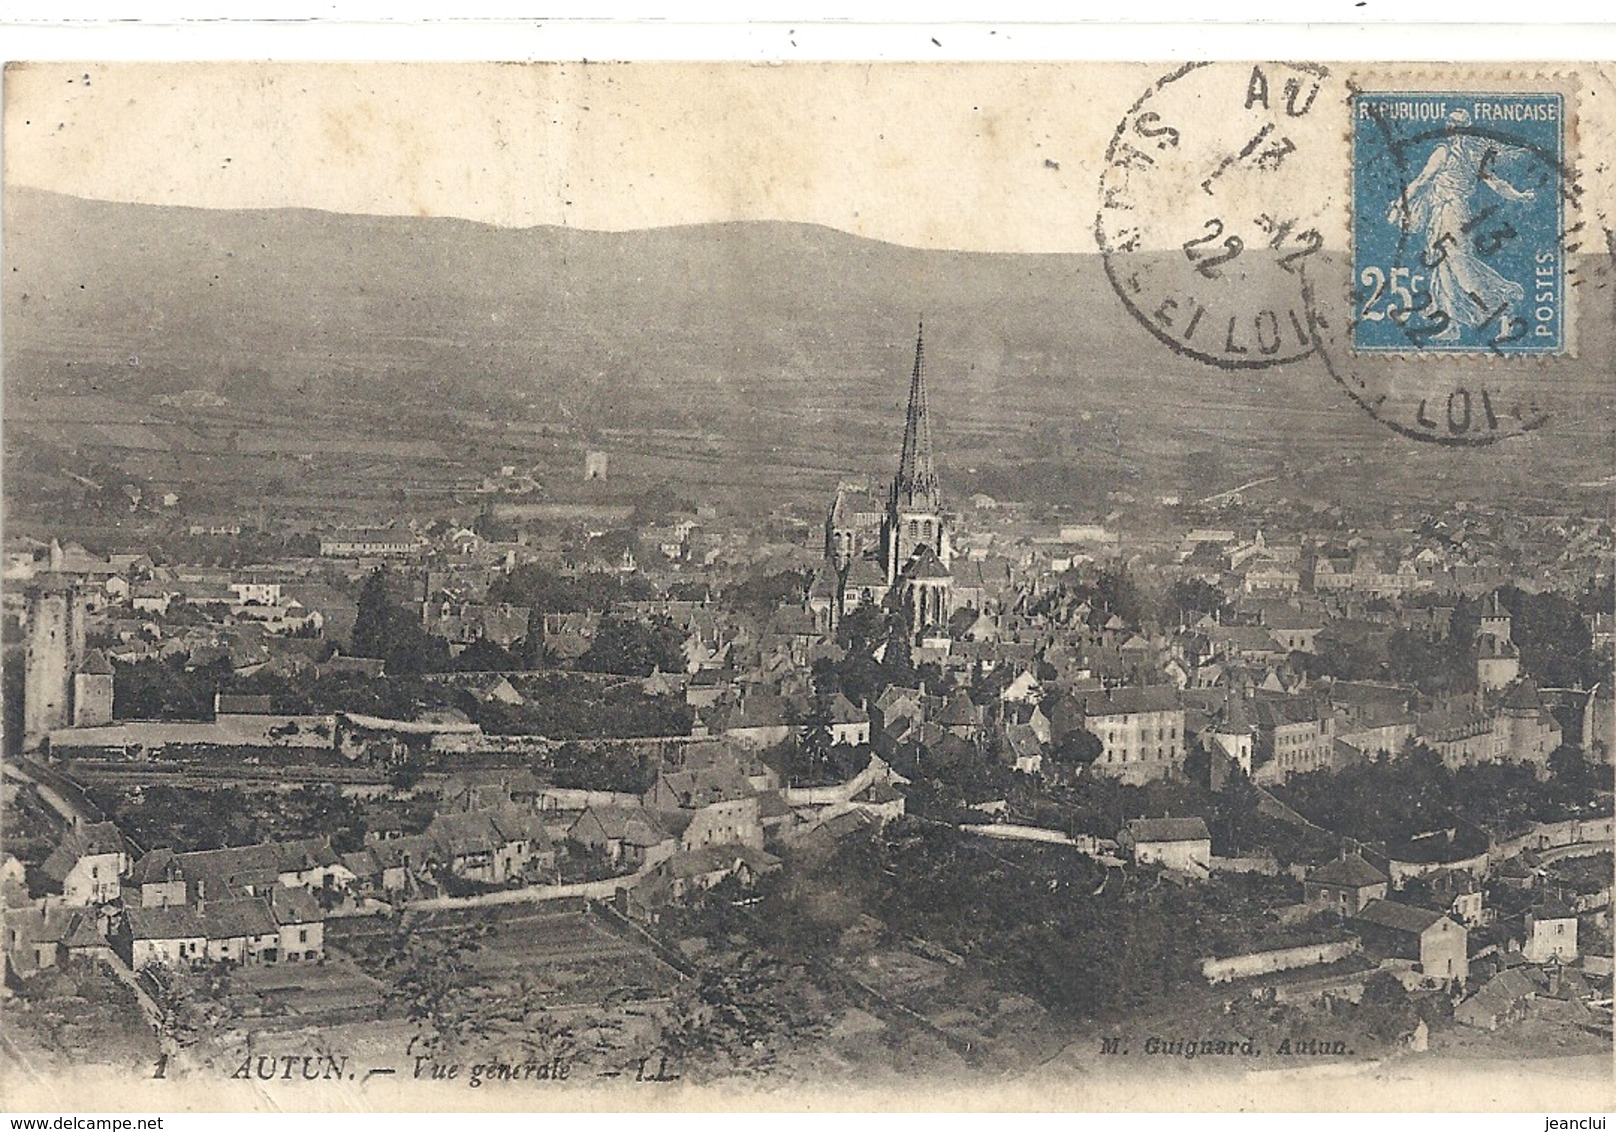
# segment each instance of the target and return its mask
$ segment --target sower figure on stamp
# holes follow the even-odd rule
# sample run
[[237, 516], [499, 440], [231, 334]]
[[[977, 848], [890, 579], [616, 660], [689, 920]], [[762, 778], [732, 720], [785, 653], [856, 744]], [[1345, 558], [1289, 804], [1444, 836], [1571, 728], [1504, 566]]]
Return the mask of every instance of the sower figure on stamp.
[[1461, 324], [1477, 329], [1500, 318], [1525, 297], [1522, 286], [1503, 277], [1477, 254], [1479, 216], [1472, 205], [1482, 184], [1509, 202], [1529, 202], [1536, 198], [1533, 191], [1517, 189], [1488, 167], [1500, 157], [1516, 153], [1514, 147], [1463, 132], [1471, 123], [1465, 110], [1455, 110], [1446, 120], [1455, 131], [1438, 143], [1421, 171], [1388, 209], [1387, 221], [1424, 240], [1424, 263], [1430, 270], [1431, 318], [1447, 322], [1435, 340], [1457, 341]]

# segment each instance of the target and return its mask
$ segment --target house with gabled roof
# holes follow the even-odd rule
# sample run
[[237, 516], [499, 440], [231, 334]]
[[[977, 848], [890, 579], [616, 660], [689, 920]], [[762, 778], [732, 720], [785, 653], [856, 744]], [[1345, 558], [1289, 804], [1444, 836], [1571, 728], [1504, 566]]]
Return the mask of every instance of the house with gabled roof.
[[1424, 904], [1449, 916], [1471, 930], [1492, 923], [1495, 917], [1495, 910], [1486, 906], [1484, 881], [1469, 870], [1458, 868], [1440, 868], [1423, 874], [1419, 877], [1427, 887], [1429, 898]]
[[742, 797], [716, 802], [690, 811], [680, 839], [681, 848], [690, 849], [712, 845], [742, 845], [761, 848], [763, 843], [763, 830], [759, 798], [755, 793]]
[[31, 904], [25, 907], [6, 909], [4, 915], [5, 952], [11, 969], [23, 975], [62, 965], [72, 957], [109, 951], [108, 941], [100, 928], [104, 918], [91, 909], [61, 905], [42, 907]]
[[1048, 744], [1053, 741], [1054, 733], [1053, 721], [1045, 712], [1041, 703], [1033, 702], [1004, 702], [1001, 707], [1001, 717], [1006, 726], [1013, 725], [1021, 725], [1029, 727], [1040, 743]]
[[689, 762], [683, 767], [661, 771], [642, 799], [646, 806], [656, 810], [696, 809], [711, 805], [750, 797], [755, 791], [735, 760], [725, 758], [707, 762]]
[[1525, 938], [1521, 953], [1532, 963], [1574, 962], [1578, 956], [1578, 918], [1576, 912], [1556, 900], [1550, 899], [1536, 904], [1525, 913], [1524, 920]]
[[325, 838], [302, 839], [182, 853], [165, 848], [150, 851], [135, 864], [130, 879], [141, 887], [143, 906], [222, 898], [226, 894], [263, 895], [276, 886], [332, 891], [346, 886], [356, 879]]
[[1023, 703], [1036, 704], [1042, 695], [1042, 686], [1032, 671], [1024, 669], [1013, 678], [1000, 693], [1000, 700], [1009, 703]]
[[884, 689], [871, 708], [872, 732], [890, 735], [895, 730], [904, 732], [926, 721], [927, 699], [923, 688], [909, 688], [894, 684]]
[[512, 805], [504, 805], [489, 809], [439, 813], [428, 828], [426, 835], [438, 845], [451, 873], [463, 878], [498, 884], [524, 877], [530, 867], [553, 868], [555, 861], [554, 847], [539, 815]]
[[[568, 831], [569, 838], [606, 855], [611, 862], [625, 861], [637, 867], [668, 852], [663, 843], [690, 848], [714, 844], [742, 844], [762, 847], [763, 836], [758, 789], [746, 771], [753, 769], [748, 752], [708, 746], [689, 751], [681, 767], [663, 770], [637, 806], [590, 806]], [[755, 780], [767, 786], [773, 779], [759, 774]]]
[[714, 716], [714, 730], [737, 742], [757, 748], [769, 747], [783, 741], [791, 733], [790, 714], [786, 699], [776, 693], [761, 688], [754, 690], [743, 690], [737, 703], [726, 710], [720, 705]]
[[830, 699], [830, 726], [832, 743], [858, 746], [868, 744], [870, 740], [870, 716], [863, 707], [855, 705], [839, 690]]
[[223, 962], [238, 965], [260, 961], [273, 961], [279, 957], [280, 934], [266, 900], [258, 897], [243, 896], [207, 901], [193, 910], [204, 934], [203, 958], [211, 962]]
[[884, 823], [902, 816], [906, 811], [906, 797], [887, 778], [876, 778], [850, 797], [847, 804], [850, 808], [863, 811]]
[[360, 849], [339, 854], [341, 862], [355, 877], [353, 888], [356, 894], [363, 896], [377, 895], [384, 891], [382, 881], [384, 871], [379, 858], [372, 850], [373, 843]]
[[1334, 760], [1335, 718], [1333, 710], [1316, 696], [1262, 695], [1255, 700], [1256, 736], [1253, 751], [1253, 779], [1262, 785], [1283, 784], [1290, 775], [1330, 769]]
[[1426, 982], [1443, 983], [1456, 979], [1462, 982], [1468, 975], [1468, 931], [1444, 914], [1385, 899], [1375, 899], [1364, 906], [1350, 922], [1362, 937], [1366, 952], [1385, 958], [1400, 959], [1412, 962], [1414, 971], [1422, 976]]
[[1130, 852], [1136, 864], [1159, 864], [1169, 869], [1204, 879], [1210, 873], [1211, 845], [1210, 833], [1203, 818], [1198, 817], [1139, 818], [1128, 821], [1118, 835], [1118, 841], [1124, 850]]
[[1034, 728], [1027, 724], [1013, 723], [1004, 728], [1004, 746], [1006, 755], [1017, 772], [1037, 775], [1041, 773], [1045, 747]]
[[1138, 633], [1132, 633], [1116, 647], [1125, 665], [1136, 667], [1144, 665], [1153, 654], [1157, 646]]
[[950, 621], [950, 630], [958, 641], [987, 642], [997, 640], [1000, 634], [999, 628], [995, 618], [984, 612], [976, 605], [966, 604], [956, 608]]
[[1369, 863], [1359, 854], [1353, 852], [1307, 873], [1304, 883], [1304, 900], [1310, 906], [1333, 912], [1345, 917], [1357, 915], [1370, 901], [1386, 898], [1390, 878]]
[[666, 674], [660, 667], [656, 667], [641, 683], [642, 694], [648, 697], [655, 697], [676, 695], [683, 696], [687, 685], [687, 676], [681, 671]]
[[68, 830], [57, 847], [41, 866], [41, 871], [53, 885], [60, 886], [65, 903], [75, 905], [109, 902], [120, 898], [122, 878], [130, 872], [131, 862], [128, 843], [114, 822], [105, 821], [96, 823], [79, 822]]
[[670, 895], [677, 900], [710, 888], [730, 877], [736, 877], [743, 886], [750, 887], [758, 877], [778, 870], [781, 866], [780, 860], [756, 847], [725, 845], [682, 850], [658, 867], [670, 878]]
[[175, 588], [171, 583], [153, 582], [137, 582], [131, 587], [130, 604], [135, 611], [163, 616], [167, 614], [169, 608], [177, 594]]
[[[448, 865], [444, 849], [431, 837], [424, 833], [373, 842], [365, 847], [370, 859], [379, 871], [374, 874], [364, 874], [354, 869], [363, 886], [390, 895], [407, 892], [423, 883], [431, 881], [434, 871]], [[351, 867], [367, 863], [362, 859], [350, 864], [345, 855], [344, 860]]]
[[1216, 624], [1207, 631], [1210, 648], [1214, 656], [1223, 660], [1249, 663], [1270, 664], [1284, 659], [1290, 650], [1280, 643], [1270, 631], [1258, 626]]
[[433, 819], [426, 832], [441, 848], [453, 874], [464, 878], [492, 882], [505, 879], [497, 876], [496, 856], [503, 840], [485, 811], [440, 812]]
[[1288, 653], [1294, 652], [1313, 653], [1317, 651], [1316, 641], [1324, 626], [1324, 618], [1317, 612], [1305, 610], [1289, 604], [1271, 604], [1260, 608], [1260, 623], [1272, 636], [1276, 644]]
[[304, 889], [281, 888], [270, 891], [266, 900], [271, 918], [277, 930], [280, 956], [286, 962], [312, 962], [324, 957], [324, 942], [323, 938], [325, 915], [318, 902], [311, 893]]
[[185, 968], [206, 963], [208, 932], [201, 915], [187, 905], [158, 907], [128, 907], [115, 926], [112, 938], [114, 949], [126, 965], [134, 970], [156, 965]]
[[678, 849], [678, 837], [668, 830], [660, 816], [640, 807], [609, 805], [591, 805], [580, 814], [567, 833], [569, 839], [591, 850], [601, 853], [609, 863], [637, 868], [665, 859]]
[[1492, 1030], [1525, 1017], [1530, 1003], [1540, 994], [1543, 989], [1530, 971], [1519, 967], [1500, 971], [1485, 983], [1476, 992], [1454, 1006], [1454, 1020], [1462, 1025], [1483, 1029]]
[[755, 884], [759, 877], [778, 870], [781, 864], [779, 859], [760, 849], [742, 846], [714, 846], [680, 851], [656, 865], [639, 885], [621, 893], [630, 913], [645, 919], [656, 919], [660, 909], [673, 903], [687, 900], [731, 878], [748, 888]]
[[514, 771], [502, 768], [480, 769], [458, 770], [448, 775], [439, 786], [439, 794], [444, 806], [462, 810], [476, 810], [509, 803], [512, 799], [509, 784]]
[[759, 823], [766, 838], [781, 838], [791, 835], [798, 823], [798, 815], [786, 801], [780, 789], [768, 789], [758, 793]]
[[733, 670], [722, 668], [703, 668], [689, 675], [684, 687], [684, 697], [687, 705], [698, 709], [715, 707], [730, 692], [734, 675]]
[[980, 732], [985, 714], [982, 708], [972, 701], [967, 690], [963, 688], [956, 688], [937, 708], [935, 712], [928, 711], [928, 716], [949, 733], [965, 739], [972, 738]]
[[485, 705], [497, 703], [509, 706], [521, 706], [527, 702], [525, 698], [506, 675], [495, 673], [487, 673], [467, 679], [461, 686], [474, 700]]

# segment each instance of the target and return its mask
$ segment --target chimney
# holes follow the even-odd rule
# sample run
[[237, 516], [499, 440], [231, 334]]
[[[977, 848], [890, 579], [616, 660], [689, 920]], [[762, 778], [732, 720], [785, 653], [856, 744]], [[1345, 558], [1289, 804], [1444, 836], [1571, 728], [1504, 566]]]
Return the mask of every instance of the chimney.
[[196, 910], [199, 914], [205, 911], [206, 903], [206, 884], [205, 879], [198, 878], [196, 885]]

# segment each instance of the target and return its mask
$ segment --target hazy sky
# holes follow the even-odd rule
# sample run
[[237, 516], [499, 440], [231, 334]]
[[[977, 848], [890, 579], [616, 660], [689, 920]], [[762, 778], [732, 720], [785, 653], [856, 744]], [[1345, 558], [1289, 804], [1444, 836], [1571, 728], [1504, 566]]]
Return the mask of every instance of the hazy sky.
[[7, 72], [6, 175], [11, 182], [98, 198], [215, 207], [305, 206], [346, 212], [451, 215], [508, 225], [560, 224], [613, 229], [739, 219], [807, 220], [904, 244], [996, 250], [1092, 250], [1099, 167], [1110, 135], [1129, 106], [1162, 70], [1129, 65], [701, 64], [507, 65], [194, 64], [32, 65]]
[[[7, 69], [4, 170], [8, 182], [105, 199], [211, 207], [302, 206], [353, 213], [449, 215], [514, 226], [557, 224], [612, 229], [743, 219], [806, 220], [907, 245], [1009, 251], [1092, 251], [1104, 150], [1129, 108], [1167, 65], [1089, 63], [1038, 64], [331, 64], [31, 64]], [[1337, 70], [1329, 97], [1306, 120], [1289, 122], [1310, 176], [1289, 179], [1312, 196], [1306, 206], [1333, 212], [1330, 243], [1344, 237], [1347, 186], [1344, 70]], [[1208, 105], [1204, 126], [1240, 132], [1227, 107]], [[1237, 92], [1248, 68], [1227, 63]], [[1204, 208], [1186, 184], [1186, 207]]]

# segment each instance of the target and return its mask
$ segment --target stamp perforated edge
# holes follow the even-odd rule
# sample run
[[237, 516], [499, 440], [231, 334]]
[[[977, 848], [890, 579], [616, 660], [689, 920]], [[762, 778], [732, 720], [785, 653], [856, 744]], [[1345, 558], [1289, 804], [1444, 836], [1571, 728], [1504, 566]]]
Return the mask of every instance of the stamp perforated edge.
[[[1569, 178], [1562, 191], [1560, 250], [1564, 267], [1563, 344], [1555, 352], [1515, 353], [1484, 350], [1359, 350], [1352, 347], [1350, 329], [1344, 332], [1338, 347], [1344, 359], [1473, 367], [1501, 365], [1545, 368], [1578, 359], [1577, 314], [1580, 279], [1576, 261], [1586, 224], [1579, 209], [1581, 160], [1580, 128], [1583, 85], [1580, 74], [1561, 65], [1539, 65], [1486, 67], [1469, 64], [1441, 67], [1427, 63], [1406, 68], [1390, 67], [1345, 72], [1349, 116], [1342, 142], [1345, 148], [1344, 173], [1348, 231], [1347, 262], [1354, 262], [1356, 243], [1355, 195], [1357, 172], [1353, 149], [1355, 127], [1350, 115], [1351, 100], [1358, 94], [1403, 93], [1424, 87], [1446, 93], [1560, 94], [1564, 109], [1562, 129], [1562, 174]], [[1350, 269], [1343, 298], [1345, 309], [1352, 310], [1355, 282]]]

